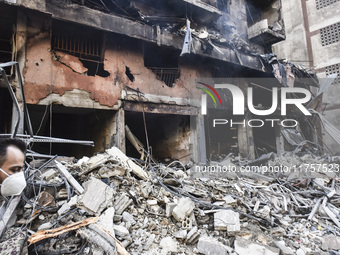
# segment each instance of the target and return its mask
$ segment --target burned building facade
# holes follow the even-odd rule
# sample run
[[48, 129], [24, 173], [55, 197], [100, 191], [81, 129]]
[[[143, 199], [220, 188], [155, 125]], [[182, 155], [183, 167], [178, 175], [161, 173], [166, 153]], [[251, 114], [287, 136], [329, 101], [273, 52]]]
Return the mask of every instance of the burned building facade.
[[[191, 104], [193, 98], [200, 99], [200, 90], [196, 89], [197, 81], [203, 79], [234, 78], [233, 84], [245, 91], [251, 86], [254, 91], [254, 105], [260, 109], [270, 108], [272, 84], [262, 83], [259, 78], [276, 77], [277, 86], [310, 88], [310, 85], [296, 80], [296, 74], [309, 75], [292, 64], [283, 64], [270, 57], [272, 44], [285, 39], [284, 23], [281, 16], [281, 1], [212, 0], [130, 1], [114, 0], [110, 1], [44, 0], [6, 0], [0, 2], [1, 35], [0, 62], [17, 61], [22, 72], [25, 101], [35, 135], [94, 141], [95, 147], [82, 147], [77, 145], [61, 144], [35, 143], [32, 149], [45, 153], [64, 155], [90, 155], [115, 145], [130, 156], [139, 155], [132, 141], [142, 144], [157, 158], [171, 158], [199, 162], [214, 154], [236, 153], [244, 157], [254, 158], [269, 150], [279, 152], [298, 141], [292, 141], [291, 130], [285, 131], [283, 125], [267, 123], [260, 129], [245, 125], [219, 127], [218, 136], [211, 134], [211, 119], [230, 119], [232, 106], [230, 94], [222, 94], [227, 110], [216, 107], [209, 102], [207, 116], [201, 115], [200, 106]], [[20, 119], [19, 132], [26, 134], [24, 120], [14, 113], [13, 103], [2, 78], [0, 98], [1, 108], [0, 133], [11, 133], [15, 120]], [[6, 67], [5, 71], [16, 92], [19, 104], [23, 102], [18, 85], [18, 72], [12, 67]], [[296, 119], [301, 118], [300, 125], [305, 132], [305, 138], [317, 143], [319, 138], [312, 136], [310, 124], [303, 124], [306, 120], [292, 110], [288, 114], [297, 115]], [[246, 122], [253, 118], [251, 112], [246, 111], [244, 117]], [[282, 116], [275, 113], [275, 119], [281, 120]]]

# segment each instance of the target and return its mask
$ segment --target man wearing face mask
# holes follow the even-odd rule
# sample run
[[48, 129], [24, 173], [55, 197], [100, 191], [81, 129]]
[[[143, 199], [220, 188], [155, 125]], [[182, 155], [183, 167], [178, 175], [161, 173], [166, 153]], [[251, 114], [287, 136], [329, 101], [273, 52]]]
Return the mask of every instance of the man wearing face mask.
[[[10, 200], [12, 196], [20, 195], [26, 186], [26, 182], [23, 171], [25, 159], [26, 148], [26, 144], [22, 141], [18, 139], [9, 139], [0, 139], [0, 212], [0, 221], [2, 221], [3, 216], [8, 206]], [[0, 238], [0, 254], [27, 254], [27, 248], [26, 243], [27, 235], [26, 231], [16, 227], [11, 227], [16, 221], [16, 215], [12, 213], [12, 216], [7, 223], [3, 222], [6, 230]]]
[[26, 144], [22, 141], [18, 139], [0, 139], [0, 183], [1, 187], [0, 192], [2, 196], [8, 196], [19, 195], [23, 190], [26, 186], [26, 183], [23, 171], [24, 163], [25, 160]]

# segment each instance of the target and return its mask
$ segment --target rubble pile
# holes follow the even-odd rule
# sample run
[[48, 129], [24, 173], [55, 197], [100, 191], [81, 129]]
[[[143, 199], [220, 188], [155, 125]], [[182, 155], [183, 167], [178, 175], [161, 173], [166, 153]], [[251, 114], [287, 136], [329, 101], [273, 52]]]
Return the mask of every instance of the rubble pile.
[[[195, 177], [196, 167], [175, 161], [168, 165], [153, 162], [149, 163], [129, 158], [118, 149], [114, 147], [90, 158], [85, 157], [77, 161], [72, 158], [53, 158], [47, 161], [33, 160], [26, 173], [29, 187], [23, 196], [26, 203], [17, 224], [27, 227], [30, 236], [28, 240], [30, 253], [35, 254], [240, 254], [312, 254], [340, 254], [340, 214], [339, 210], [340, 196], [338, 173], [339, 165], [339, 157], [318, 157], [307, 154], [300, 156], [289, 154], [281, 156], [273, 154], [263, 156], [255, 170], [251, 161], [246, 164], [239, 159], [230, 157], [221, 162], [217, 162], [215, 166], [233, 165], [237, 171], [224, 172], [215, 178], [213, 173]], [[277, 171], [267, 171], [282, 168]]]

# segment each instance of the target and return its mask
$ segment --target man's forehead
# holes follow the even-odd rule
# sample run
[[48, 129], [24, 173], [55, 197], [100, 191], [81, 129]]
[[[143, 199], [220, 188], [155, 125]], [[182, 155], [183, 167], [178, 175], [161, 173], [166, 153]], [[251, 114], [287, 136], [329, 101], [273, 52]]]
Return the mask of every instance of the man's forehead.
[[15, 146], [8, 146], [6, 156], [8, 157], [6, 158], [14, 157], [18, 157], [22, 158], [20, 157], [24, 158], [24, 154], [20, 149]]

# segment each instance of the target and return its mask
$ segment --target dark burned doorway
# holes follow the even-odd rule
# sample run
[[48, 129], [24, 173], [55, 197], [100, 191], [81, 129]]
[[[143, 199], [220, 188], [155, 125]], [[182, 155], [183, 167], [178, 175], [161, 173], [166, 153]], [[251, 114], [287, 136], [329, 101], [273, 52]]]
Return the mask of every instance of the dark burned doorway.
[[[277, 122], [267, 121], [263, 117], [262, 119], [255, 115], [253, 119], [261, 119], [262, 121], [253, 122], [253, 128], [252, 126], [253, 134], [255, 151], [256, 157], [260, 157], [261, 155], [266, 154], [270, 152], [277, 152], [276, 141], [276, 129], [278, 129]], [[270, 117], [266, 119], [279, 119], [274, 117]], [[254, 127], [262, 125], [263, 122], [263, 126], [259, 127]]]
[[5, 134], [7, 134], [11, 133], [11, 124], [13, 105], [13, 101], [7, 88], [2, 88], [0, 85], [0, 133]]
[[[189, 146], [190, 136], [190, 116], [184, 115], [145, 113], [145, 121], [148, 135], [149, 145], [152, 149], [152, 156], [157, 160], [164, 161], [175, 160], [180, 160], [183, 162], [189, 161], [190, 157], [190, 150]], [[143, 112], [125, 111], [125, 122], [126, 124], [137, 139], [147, 148], [147, 144], [144, 126]], [[126, 138], [126, 154], [131, 157], [140, 158], [140, 155], [130, 142]]]
[[[206, 145], [207, 159], [216, 161], [215, 160], [219, 161], [225, 158], [228, 154], [232, 153], [237, 155], [239, 153], [238, 142], [238, 129], [237, 125], [230, 126], [230, 120], [233, 119], [232, 115], [226, 115], [226, 111], [213, 109], [208, 109], [208, 114], [204, 117], [205, 127]], [[220, 123], [226, 121], [229, 123], [222, 124], [218, 124], [214, 126], [214, 120], [221, 120]], [[234, 121], [237, 121], [234, 117]]]
[[62, 156], [72, 156], [78, 158], [85, 156], [91, 156], [96, 153], [104, 150], [107, 146], [110, 139], [109, 135], [110, 131], [114, 125], [114, 111], [93, 109], [68, 107], [60, 105], [49, 105], [45, 106], [35, 105], [29, 105], [29, 110], [34, 134], [44, 136], [49, 136], [57, 138], [61, 138], [75, 140], [81, 140], [92, 141], [96, 144], [94, 147], [75, 144], [53, 143], [37, 143], [33, 145], [32, 150], [41, 153]]

